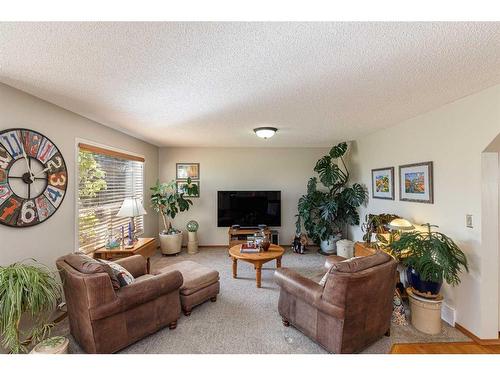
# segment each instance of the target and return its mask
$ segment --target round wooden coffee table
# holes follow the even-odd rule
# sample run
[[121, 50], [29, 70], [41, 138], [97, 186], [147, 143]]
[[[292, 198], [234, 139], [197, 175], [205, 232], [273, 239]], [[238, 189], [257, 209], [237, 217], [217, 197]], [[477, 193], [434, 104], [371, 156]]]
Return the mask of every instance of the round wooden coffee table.
[[253, 264], [256, 271], [256, 284], [257, 288], [261, 288], [261, 270], [263, 264], [276, 259], [276, 267], [281, 269], [281, 259], [285, 251], [282, 247], [272, 244], [268, 251], [264, 251], [257, 253], [240, 253], [240, 245], [233, 246], [229, 250], [229, 255], [231, 256], [233, 264], [232, 267], [233, 278], [237, 278], [237, 261], [240, 260]]

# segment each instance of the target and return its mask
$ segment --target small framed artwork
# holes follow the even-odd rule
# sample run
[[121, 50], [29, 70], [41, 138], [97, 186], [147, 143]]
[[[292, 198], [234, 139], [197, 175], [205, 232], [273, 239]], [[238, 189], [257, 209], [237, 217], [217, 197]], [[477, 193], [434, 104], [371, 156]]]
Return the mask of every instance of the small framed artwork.
[[200, 164], [198, 163], [176, 163], [176, 180], [186, 180], [189, 178], [193, 179], [191, 180], [196, 180], [200, 179]]
[[[189, 198], [199, 198], [200, 196], [200, 182], [198, 181], [191, 181], [191, 184], [196, 185], [198, 188], [198, 194], [196, 195], [188, 195], [188, 193], [184, 193], [184, 197]], [[177, 180], [176, 183], [177, 192], [180, 193], [186, 192], [185, 191], [183, 186], [187, 184], [187, 182], [183, 180]]]
[[394, 183], [394, 167], [388, 167], [386, 168], [372, 169], [372, 198], [395, 200]]
[[399, 166], [400, 199], [401, 201], [405, 201], [427, 203], [433, 203], [433, 162], [425, 162]]

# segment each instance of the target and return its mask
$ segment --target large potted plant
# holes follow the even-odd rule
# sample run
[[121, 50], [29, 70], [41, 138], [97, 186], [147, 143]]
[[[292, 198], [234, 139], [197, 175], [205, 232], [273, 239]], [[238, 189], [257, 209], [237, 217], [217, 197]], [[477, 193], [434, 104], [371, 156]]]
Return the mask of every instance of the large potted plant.
[[419, 293], [425, 296], [434, 296], [438, 294], [444, 281], [453, 286], [458, 285], [461, 281], [459, 275], [463, 270], [468, 271], [468, 263], [465, 255], [453, 240], [449, 237], [442, 233], [431, 230], [432, 225], [425, 223], [426, 229], [424, 232], [419, 231], [403, 232], [398, 240], [394, 241], [390, 246], [394, 253], [407, 268], [407, 278], [410, 285]]
[[189, 178], [184, 185], [178, 186], [176, 182], [172, 181], [168, 183], [160, 183], [158, 180], [155, 186], [151, 187], [152, 192], [151, 199], [151, 207], [160, 214], [164, 225], [164, 230], [159, 234], [160, 238], [160, 244], [162, 253], [166, 255], [176, 254], [181, 251], [182, 243], [182, 231], [173, 228], [170, 220], [175, 218], [179, 212], [187, 211], [193, 202], [184, 196], [186, 194], [189, 196], [194, 196], [199, 194], [197, 185], [192, 183]]
[[[0, 266], [0, 337], [2, 337], [2, 346], [12, 353], [18, 353], [27, 352], [29, 345], [36, 344], [48, 336], [54, 324], [46, 322], [50, 314], [54, 311], [61, 296], [61, 289], [54, 273], [45, 266], [33, 261], [33, 263], [16, 263], [4, 267]], [[31, 327], [28, 329], [21, 329], [21, 319], [29, 321], [25, 325]]]
[[349, 172], [343, 158], [348, 148], [347, 143], [342, 142], [332, 148], [328, 154], [319, 159], [314, 168], [318, 175], [321, 186], [318, 186], [318, 177], [311, 177], [307, 185], [307, 193], [300, 198], [298, 204], [298, 212], [296, 225], [297, 233], [302, 232], [302, 224], [311, 239], [320, 244], [321, 252], [327, 254], [335, 253], [336, 242], [340, 239], [347, 225], [359, 225], [360, 219], [357, 210], [367, 199], [366, 189], [358, 183], [348, 186], [349, 178]]

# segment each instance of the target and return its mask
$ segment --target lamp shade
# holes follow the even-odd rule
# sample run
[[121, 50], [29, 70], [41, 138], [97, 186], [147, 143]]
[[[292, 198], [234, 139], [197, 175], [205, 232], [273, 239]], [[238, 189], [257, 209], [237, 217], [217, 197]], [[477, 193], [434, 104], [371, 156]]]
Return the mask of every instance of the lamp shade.
[[119, 211], [116, 216], [121, 217], [134, 217], [143, 215], [147, 214], [140, 200], [136, 198], [125, 198], [123, 202]]
[[406, 219], [398, 218], [400, 219], [395, 219], [390, 222], [388, 226], [389, 226], [390, 229], [397, 230], [411, 230], [415, 228], [414, 225], [407, 220]]

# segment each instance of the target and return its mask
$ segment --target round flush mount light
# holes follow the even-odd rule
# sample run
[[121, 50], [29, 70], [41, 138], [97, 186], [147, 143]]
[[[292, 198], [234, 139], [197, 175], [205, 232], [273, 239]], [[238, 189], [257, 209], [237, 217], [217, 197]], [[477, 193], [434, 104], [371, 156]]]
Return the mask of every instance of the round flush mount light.
[[270, 137], [274, 136], [278, 129], [273, 127], [259, 127], [254, 129], [255, 134], [259, 137], [265, 139], [272, 138]]

